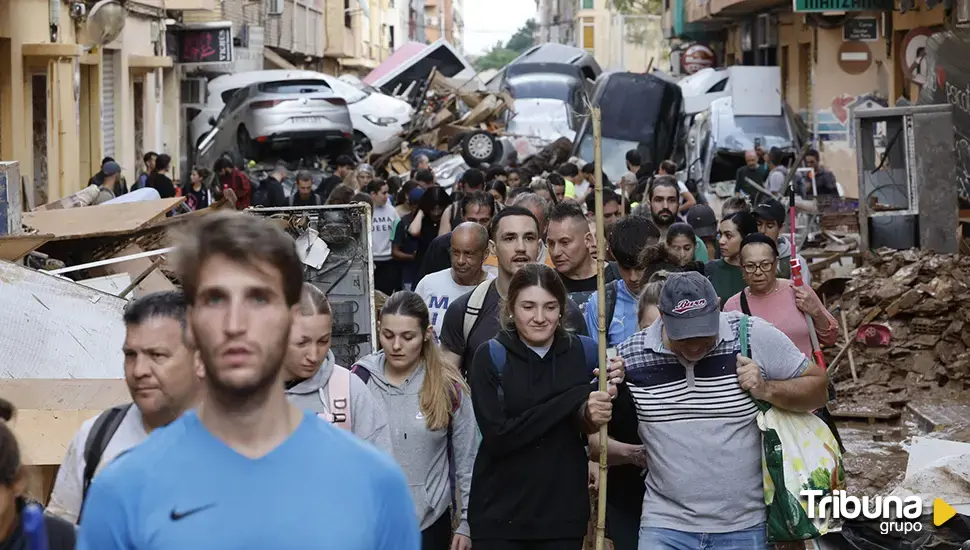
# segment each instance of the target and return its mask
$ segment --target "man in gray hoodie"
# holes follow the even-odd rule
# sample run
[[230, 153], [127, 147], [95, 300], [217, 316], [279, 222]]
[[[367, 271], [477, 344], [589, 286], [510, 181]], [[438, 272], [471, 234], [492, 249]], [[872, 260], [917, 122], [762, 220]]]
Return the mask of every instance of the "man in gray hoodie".
[[477, 426], [470, 396], [464, 393], [453, 406], [452, 418], [447, 430], [430, 431], [420, 405], [420, 392], [425, 379], [426, 369], [423, 363], [414, 371], [402, 386], [394, 385], [385, 376], [385, 351], [362, 357], [351, 371], [366, 382], [368, 387], [385, 405], [389, 420], [394, 459], [406, 473], [422, 531], [429, 530], [451, 506], [458, 506], [453, 512], [459, 514], [460, 521], [455, 533], [469, 538], [470, 532], [467, 515], [472, 473], [478, 448]]
[[[339, 399], [338, 395], [349, 396], [349, 415], [350, 431], [393, 457], [392, 448], [386, 413], [382, 404], [371, 392], [360, 378], [350, 373], [348, 369], [335, 364], [335, 358], [332, 351], [328, 351], [325, 359], [314, 375], [306, 379], [295, 379], [286, 383], [286, 395], [291, 404], [303, 410], [309, 410], [318, 414], [329, 415], [335, 412], [334, 400]], [[346, 385], [342, 390], [331, 393], [331, 387], [333, 383]]]
[[[758, 231], [775, 241], [778, 249], [778, 276], [787, 279], [791, 278], [791, 261], [792, 244], [787, 236], [780, 234], [785, 223], [786, 213], [784, 206], [777, 200], [771, 199], [756, 206], [753, 213], [757, 221]], [[809, 265], [801, 255], [795, 254], [800, 263], [803, 282], [807, 285], [811, 284], [811, 276]]]

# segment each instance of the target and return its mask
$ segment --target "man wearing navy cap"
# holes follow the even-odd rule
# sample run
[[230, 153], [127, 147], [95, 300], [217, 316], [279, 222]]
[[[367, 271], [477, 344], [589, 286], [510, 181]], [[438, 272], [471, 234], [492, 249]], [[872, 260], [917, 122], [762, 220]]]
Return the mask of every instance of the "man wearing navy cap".
[[710, 281], [697, 272], [671, 273], [663, 287], [659, 301], [660, 320], [618, 346], [618, 353], [625, 360], [627, 381], [636, 405], [640, 435], [646, 450], [647, 471], [639, 543], [639, 550], [660, 550], [713, 548], [767, 548], [761, 458], [761, 434], [756, 423], [757, 408], [750, 396], [784, 409], [809, 412], [827, 403], [825, 372], [807, 359], [783, 333], [758, 317], [747, 318], [751, 358], [740, 356], [739, 326], [742, 316], [739, 312], [720, 312], [718, 297]]

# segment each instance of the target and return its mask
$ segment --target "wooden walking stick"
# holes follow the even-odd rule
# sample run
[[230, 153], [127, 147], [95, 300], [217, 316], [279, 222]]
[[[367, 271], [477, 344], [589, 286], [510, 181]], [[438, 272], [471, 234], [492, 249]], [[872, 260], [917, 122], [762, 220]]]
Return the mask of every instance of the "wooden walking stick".
[[[594, 139], [595, 214], [597, 251], [596, 260], [597, 282], [598, 338], [599, 390], [607, 392], [608, 376], [606, 318], [605, 285], [605, 260], [606, 256], [605, 225], [603, 211], [602, 130], [601, 109], [595, 105], [591, 110]], [[597, 500], [597, 514], [595, 550], [604, 550], [605, 537], [607, 475], [607, 454], [608, 436], [607, 425], [602, 425], [599, 430], [599, 467], [600, 473]]]

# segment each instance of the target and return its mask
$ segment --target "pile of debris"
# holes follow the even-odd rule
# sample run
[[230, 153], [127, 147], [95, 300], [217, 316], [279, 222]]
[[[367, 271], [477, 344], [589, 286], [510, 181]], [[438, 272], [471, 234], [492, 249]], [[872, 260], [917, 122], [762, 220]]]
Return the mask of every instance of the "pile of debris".
[[[854, 270], [841, 299], [841, 306], [850, 341], [829, 349], [840, 352], [829, 356], [829, 374], [838, 385], [840, 407], [858, 404], [885, 409], [901, 406], [917, 397], [961, 393], [970, 388], [970, 257], [916, 250], [901, 251], [882, 249], [873, 254], [871, 262], [865, 267]], [[844, 355], [852, 355], [852, 372], [847, 367]]]

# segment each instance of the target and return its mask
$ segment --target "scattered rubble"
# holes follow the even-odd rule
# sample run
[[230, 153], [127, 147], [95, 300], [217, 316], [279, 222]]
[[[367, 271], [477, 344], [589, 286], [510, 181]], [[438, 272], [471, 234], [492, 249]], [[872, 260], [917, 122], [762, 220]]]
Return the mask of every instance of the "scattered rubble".
[[[867, 266], [853, 271], [839, 306], [845, 314], [851, 343], [841, 342], [829, 350], [829, 374], [837, 384], [839, 409], [865, 409], [873, 412], [863, 416], [879, 418], [904, 406], [911, 401], [946, 400], [948, 395], [960, 397], [970, 386], [970, 257], [938, 254], [913, 249], [904, 251], [881, 249], [873, 254]], [[858, 377], [856, 382], [841, 359], [845, 347], [851, 348]], [[888, 327], [888, 345], [874, 344]], [[957, 400], [966, 403], [966, 397]]]

